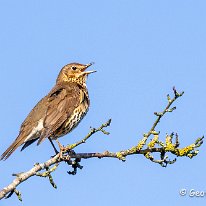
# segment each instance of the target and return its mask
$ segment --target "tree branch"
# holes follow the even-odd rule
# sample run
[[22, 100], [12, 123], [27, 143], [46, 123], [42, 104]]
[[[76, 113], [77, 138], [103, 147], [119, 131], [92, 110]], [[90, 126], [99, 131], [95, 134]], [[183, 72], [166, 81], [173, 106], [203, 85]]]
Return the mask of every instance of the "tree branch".
[[[165, 167], [169, 164], [172, 164], [176, 162], [176, 158], [170, 161], [167, 154], [171, 154], [177, 157], [183, 157], [183, 156], [191, 158], [197, 155], [199, 151], [195, 149], [202, 145], [204, 136], [198, 139], [192, 144], [188, 146], [182, 148], [178, 147], [180, 146], [178, 134], [175, 135], [175, 140], [173, 144], [174, 133], [169, 135], [167, 134], [164, 142], [159, 141], [159, 137], [160, 133], [155, 130], [162, 117], [166, 114], [174, 111], [177, 107], [171, 107], [174, 102], [185, 93], [178, 93], [175, 88], [173, 88], [174, 96], [172, 100], [168, 94], [167, 96], [168, 104], [162, 112], [156, 112], [154, 113], [157, 117], [154, 123], [149, 131], [143, 135], [143, 138], [139, 141], [137, 145], [132, 147], [128, 149], [117, 152], [112, 152], [106, 151], [102, 153], [97, 152], [91, 153], [76, 153], [72, 150], [80, 145], [84, 143], [92, 136], [97, 132], [101, 132], [106, 135], [109, 135], [109, 132], [105, 131], [106, 127], [110, 126], [111, 119], [106, 122], [96, 129], [95, 128], [91, 128], [90, 132], [81, 140], [72, 145], [68, 145], [63, 148], [62, 152], [51, 158], [45, 162], [40, 164], [36, 163], [33, 168], [26, 172], [21, 173], [12, 175], [16, 176], [12, 183], [5, 187], [0, 191], [0, 199], [4, 198], [8, 198], [15, 194], [16, 194], [19, 200], [22, 201], [21, 194], [17, 189], [17, 186], [33, 176], [37, 176], [41, 177], [48, 178], [51, 184], [54, 188], [58, 188], [57, 187], [52, 177], [51, 173], [55, 171], [61, 162], [65, 162], [74, 169], [68, 172], [70, 174], [75, 175], [78, 169], [82, 169], [83, 168], [80, 164], [81, 159], [96, 158], [116, 158], [123, 161], [126, 161], [126, 157], [130, 155], [136, 155], [138, 154], [143, 155], [152, 162], [157, 163], [164, 167]], [[160, 159], [155, 159], [153, 155], [155, 153], [160, 155]], [[148, 138], [152, 135], [152, 139], [147, 144]], [[42, 173], [39, 172], [43, 170], [47, 170]]]

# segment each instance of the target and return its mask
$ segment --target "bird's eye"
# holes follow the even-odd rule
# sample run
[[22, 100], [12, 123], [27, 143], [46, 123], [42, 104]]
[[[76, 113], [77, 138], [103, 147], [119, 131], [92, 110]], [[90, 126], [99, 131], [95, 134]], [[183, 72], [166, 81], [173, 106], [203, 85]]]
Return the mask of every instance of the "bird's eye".
[[72, 70], [76, 70], [78, 68], [76, 66], [72, 66], [71, 68]]

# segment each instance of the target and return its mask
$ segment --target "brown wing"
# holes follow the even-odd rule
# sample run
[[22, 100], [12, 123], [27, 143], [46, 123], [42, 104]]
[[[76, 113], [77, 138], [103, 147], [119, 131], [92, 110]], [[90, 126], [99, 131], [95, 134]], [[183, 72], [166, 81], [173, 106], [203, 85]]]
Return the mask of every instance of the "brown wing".
[[48, 105], [45, 118], [44, 121], [44, 129], [39, 139], [38, 144], [39, 144], [46, 138], [50, 136], [54, 136], [55, 135], [55, 131], [62, 126], [65, 122], [72, 114], [74, 110], [79, 104], [79, 99], [80, 91], [79, 86], [73, 83], [69, 84], [68, 83], [65, 85], [56, 85], [53, 90], [52, 90], [48, 96]]
[[[38, 102], [38, 103], [32, 110], [24, 121], [21, 126], [20, 132], [18, 136], [5, 152], [1, 155], [0, 160], [8, 158], [20, 145], [24, 144], [22, 150], [39, 138], [38, 144], [40, 144], [42, 140], [49, 136], [53, 134], [56, 129], [57, 129], [67, 120], [79, 103], [79, 96], [80, 91], [78, 85], [71, 83], [61, 84], [56, 85], [48, 95]], [[28, 139], [27, 138], [28, 136], [37, 125], [39, 120], [43, 120], [44, 129], [42, 129], [40, 138], [39, 137], [40, 134], [35, 134]], [[25, 138], [27, 140], [25, 143]]]

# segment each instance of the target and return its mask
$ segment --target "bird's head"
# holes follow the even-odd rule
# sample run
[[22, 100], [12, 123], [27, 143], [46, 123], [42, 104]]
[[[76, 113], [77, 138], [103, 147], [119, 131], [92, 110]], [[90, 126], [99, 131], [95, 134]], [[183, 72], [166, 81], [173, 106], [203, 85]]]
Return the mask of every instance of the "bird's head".
[[58, 76], [56, 81], [57, 83], [62, 82], [75, 82], [83, 86], [85, 86], [87, 77], [90, 74], [95, 72], [97, 71], [86, 71], [86, 69], [95, 63], [93, 63], [85, 64], [87, 65], [76, 63], [71, 63], [66, 65], [65, 65], [60, 72]]

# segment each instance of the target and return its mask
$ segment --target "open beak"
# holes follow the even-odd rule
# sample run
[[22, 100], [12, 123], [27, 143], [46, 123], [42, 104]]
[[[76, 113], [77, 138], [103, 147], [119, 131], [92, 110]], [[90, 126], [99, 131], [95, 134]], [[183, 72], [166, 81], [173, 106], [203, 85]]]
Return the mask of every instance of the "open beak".
[[85, 65], [85, 66], [82, 70], [83, 74], [88, 74], [86, 75], [96, 72], [95, 70], [91, 71], [85, 71], [87, 68], [94, 64], [94, 62], [92, 62], [90, 63]]

